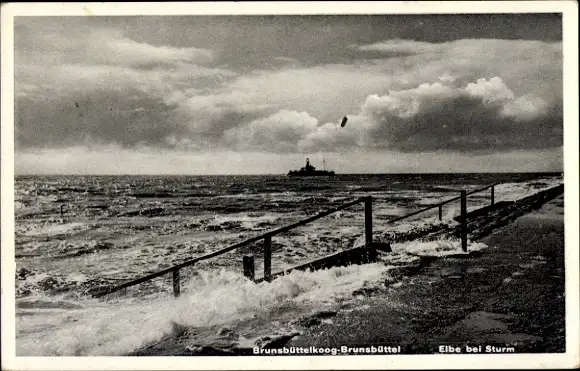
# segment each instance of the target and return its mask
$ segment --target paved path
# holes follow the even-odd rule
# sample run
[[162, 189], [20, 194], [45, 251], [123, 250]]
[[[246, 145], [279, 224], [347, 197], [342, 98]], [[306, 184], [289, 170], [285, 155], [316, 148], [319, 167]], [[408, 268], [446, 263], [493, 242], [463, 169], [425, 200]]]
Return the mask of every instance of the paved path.
[[442, 257], [426, 266], [419, 274], [403, 278], [398, 284], [388, 286], [363, 299], [363, 309], [346, 313], [339, 311], [332, 321], [304, 330], [303, 334], [291, 340], [285, 346], [323, 346], [328, 347], [377, 345], [400, 346], [403, 354], [438, 353], [441, 345], [459, 346], [462, 353], [470, 346], [482, 345], [481, 352], [485, 353], [487, 345], [498, 347], [500, 352], [565, 352], [564, 248], [563, 197], [559, 196], [546, 204], [539, 210], [520, 217], [513, 223], [500, 228], [480, 241], [491, 247], [480, 254], [472, 254], [468, 257]]

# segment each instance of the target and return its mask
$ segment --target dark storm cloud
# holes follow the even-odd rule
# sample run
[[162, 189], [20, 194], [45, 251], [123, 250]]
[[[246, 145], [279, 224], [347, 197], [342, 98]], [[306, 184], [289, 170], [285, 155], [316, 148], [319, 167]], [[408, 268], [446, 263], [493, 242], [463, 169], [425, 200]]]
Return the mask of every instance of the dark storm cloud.
[[561, 112], [548, 112], [523, 122], [516, 117], [503, 116], [499, 107], [487, 107], [480, 99], [469, 97], [455, 97], [439, 104], [432, 109], [418, 113], [412, 117], [404, 118], [386, 114], [376, 117], [378, 125], [369, 131], [370, 146], [408, 152], [440, 150], [454, 150], [464, 152], [487, 150], [539, 149], [563, 145], [562, 133], [563, 121]]
[[47, 97], [41, 101], [33, 102], [24, 97], [18, 100], [15, 107], [16, 111], [15, 135], [17, 143], [24, 147], [46, 146], [51, 147], [63, 147], [81, 144], [102, 143], [114, 143], [126, 147], [141, 145], [165, 145], [165, 138], [169, 135], [185, 135], [185, 128], [174, 120], [173, 107], [159, 100], [155, 100], [139, 91], [116, 92], [112, 91], [94, 91], [89, 96]]
[[[218, 61], [234, 69], [262, 69], [269, 60], [279, 56], [294, 58], [309, 66], [341, 62], [349, 63], [360, 58], [361, 54], [345, 47], [352, 44], [369, 44], [387, 39], [406, 39], [436, 43], [454, 40], [474, 38], [556, 41], [561, 41], [561, 14], [458, 14], [454, 15], [362, 15], [252, 16], [154, 17], [144, 17], [137, 20], [127, 17], [111, 20], [109, 24], [126, 30], [128, 36], [136, 40], [153, 42], [159, 44], [180, 46], [195, 45], [216, 50]], [[366, 52], [364, 58], [385, 58], [377, 53]]]
[[518, 97], [509, 89], [501, 79], [496, 77], [488, 80], [482, 79], [458, 88], [439, 83], [422, 85], [412, 90], [393, 92], [383, 97], [373, 96], [369, 97], [363, 106], [363, 111], [373, 122], [368, 135], [372, 145], [403, 151], [458, 150], [464, 152], [484, 150], [529, 149], [548, 148], [562, 144], [563, 112], [556, 107], [549, 107], [545, 101], [538, 97], [527, 95]]
[[170, 66], [179, 63], [209, 63], [213, 57], [212, 52], [208, 49], [189, 46], [177, 47], [169, 45], [155, 45], [145, 42], [140, 42], [127, 37], [123, 30], [106, 28], [101, 25], [93, 28], [85, 17], [51, 17], [43, 19], [35, 17], [27, 19], [17, 19], [15, 26], [15, 46], [16, 56], [15, 61], [17, 65], [21, 63], [47, 64], [55, 63], [64, 64], [100, 65], [123, 66], [156, 65]]
[[517, 96], [499, 77], [488, 79], [479, 79], [464, 86], [457, 86], [447, 83], [422, 84], [413, 89], [392, 91], [385, 95], [371, 95], [364, 102], [359, 113], [352, 115], [343, 129], [338, 122], [322, 124], [305, 112], [283, 111], [252, 123], [242, 129], [228, 132], [229, 140], [242, 149], [264, 150], [268, 149], [273, 152], [310, 152], [318, 150], [338, 152], [356, 148], [391, 150], [407, 152], [452, 151], [466, 152], [485, 152], [501, 150], [525, 150], [557, 147], [562, 145], [563, 114], [560, 105], [551, 106], [541, 98], [533, 95]]
[[[61, 17], [17, 19], [15, 43], [16, 143], [20, 148], [60, 147], [96, 143], [113, 143], [127, 148], [150, 146], [198, 151], [226, 147], [237, 150], [285, 153], [377, 148], [411, 152], [454, 149], [459, 151], [548, 148], [562, 144], [562, 117], [561, 16], [550, 14], [527, 15], [276, 16], [118, 17]], [[344, 129], [337, 130], [337, 123], [345, 114], [352, 118]]]
[[529, 149], [547, 148], [562, 144], [563, 113], [555, 107], [548, 107], [547, 103], [540, 98], [528, 95], [519, 97], [515, 96], [502, 80], [496, 77], [488, 80], [480, 79], [476, 82], [470, 83], [464, 88], [457, 88], [438, 83], [434, 84], [423, 84], [415, 89], [391, 93], [384, 97], [370, 96], [363, 107], [363, 112], [375, 121], [369, 132], [372, 144], [402, 151], [457, 150], [465, 152], [482, 150]]
[[[340, 62], [347, 63], [360, 58], [361, 54], [345, 46], [355, 44], [370, 44], [389, 39], [404, 39], [437, 43], [462, 39], [479, 38], [513, 40], [561, 41], [561, 14], [472, 14], [436, 15], [360, 15], [252, 16], [197, 16], [71, 17], [21, 18], [16, 21], [15, 43], [17, 51], [29, 45], [38, 50], [55, 50], [53, 45], [37, 40], [40, 32], [51, 38], [64, 40], [57, 50], [66, 51], [74, 40], [90, 36], [97, 45], [104, 42], [93, 37], [93, 30], [105, 30], [111, 33], [121, 34], [138, 44], [182, 49], [194, 47], [202, 58], [211, 49], [216, 65], [223, 65], [236, 70], [263, 69], [277, 57], [293, 58], [309, 66]], [[385, 56], [369, 51], [363, 57], [380, 58]], [[82, 58], [90, 58], [89, 54]]]
[[174, 146], [171, 137], [189, 137], [193, 134], [191, 123], [178, 109], [184, 98], [183, 91], [210, 89], [235, 76], [235, 72], [206, 65], [213, 58], [212, 51], [202, 48], [153, 45], [132, 40], [118, 30], [101, 27], [92, 28], [80, 17], [25, 20], [17, 23], [16, 31], [15, 82], [15, 116], [16, 145], [23, 148], [44, 147], [64, 147], [81, 144], [104, 144], [113, 143], [124, 147], [147, 146]]

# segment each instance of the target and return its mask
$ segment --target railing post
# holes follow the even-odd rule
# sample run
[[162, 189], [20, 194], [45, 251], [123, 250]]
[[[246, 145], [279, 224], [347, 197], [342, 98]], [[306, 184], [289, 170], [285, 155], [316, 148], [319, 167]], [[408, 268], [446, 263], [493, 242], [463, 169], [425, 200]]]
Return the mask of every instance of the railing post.
[[461, 194], [461, 212], [460, 221], [461, 239], [461, 243], [462, 249], [465, 253], [467, 250], [467, 231], [466, 218], [467, 210], [466, 212], [467, 206], [467, 202], [466, 191], [462, 189]]
[[269, 235], [264, 237], [264, 280], [269, 283], [272, 279], [271, 268], [271, 235], [270, 237]]
[[373, 236], [372, 213], [372, 196], [368, 196], [365, 200], [364, 202], [365, 206], [365, 247], [370, 247], [373, 241]]
[[494, 205], [495, 201], [494, 193], [494, 189], [495, 185], [492, 185], [491, 188], [491, 205]]
[[442, 209], [443, 205], [441, 203], [438, 208], [438, 215], [439, 221], [442, 221]]
[[173, 269], [173, 287], [174, 297], [176, 298], [180, 296], [180, 280], [179, 269], [175, 269], [174, 271]]
[[243, 272], [244, 276], [248, 278], [252, 281], [254, 281], [255, 277], [255, 268], [254, 257], [252, 256], [243, 256]]

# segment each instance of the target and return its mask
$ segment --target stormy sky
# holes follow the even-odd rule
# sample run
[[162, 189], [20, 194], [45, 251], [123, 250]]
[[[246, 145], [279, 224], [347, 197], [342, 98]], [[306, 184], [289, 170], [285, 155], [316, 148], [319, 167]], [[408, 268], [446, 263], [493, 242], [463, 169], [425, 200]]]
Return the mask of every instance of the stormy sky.
[[[151, 174], [241, 174], [282, 173], [301, 166], [306, 156], [320, 168], [323, 155], [328, 166], [341, 173], [524, 171], [562, 171], [563, 132], [562, 26], [560, 14], [456, 15], [175, 16], [15, 17], [15, 97], [15, 161], [17, 173]], [[340, 128], [341, 117], [348, 116], [347, 126]]]

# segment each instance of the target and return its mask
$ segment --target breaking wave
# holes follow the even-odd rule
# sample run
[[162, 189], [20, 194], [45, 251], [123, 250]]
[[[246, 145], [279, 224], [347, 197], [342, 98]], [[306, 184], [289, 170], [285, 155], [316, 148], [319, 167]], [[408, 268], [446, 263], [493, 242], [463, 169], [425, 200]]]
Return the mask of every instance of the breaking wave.
[[[167, 299], [121, 303], [112, 307], [103, 302], [87, 301], [82, 303], [82, 308], [71, 308], [67, 310], [55, 309], [47, 311], [45, 302], [42, 310], [36, 309], [35, 316], [21, 316], [16, 320], [21, 333], [17, 343], [17, 354], [22, 355], [121, 355], [172, 334], [176, 326], [200, 327], [226, 324], [249, 319], [262, 315], [277, 316], [288, 303], [305, 309], [314, 306], [318, 308], [336, 303], [341, 297], [347, 296], [367, 282], [378, 281], [387, 270], [385, 264], [375, 263], [363, 266], [356, 265], [312, 272], [295, 271], [272, 282], [256, 284], [240, 277], [240, 273], [222, 270], [217, 273], [204, 273], [187, 285], [184, 295], [178, 299]], [[33, 335], [31, 329], [42, 329], [42, 333]]]

